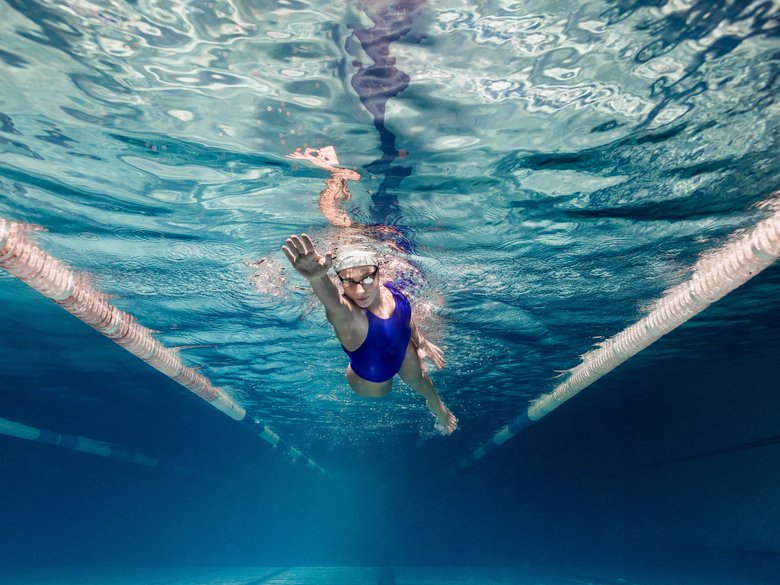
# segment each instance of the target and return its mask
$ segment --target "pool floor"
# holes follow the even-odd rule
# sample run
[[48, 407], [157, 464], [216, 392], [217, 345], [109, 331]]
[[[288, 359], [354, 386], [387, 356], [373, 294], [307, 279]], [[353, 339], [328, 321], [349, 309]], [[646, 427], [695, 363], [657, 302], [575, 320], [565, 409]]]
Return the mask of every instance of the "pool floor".
[[0, 578], [1, 585], [714, 585], [757, 585], [767, 581], [738, 578], [702, 577], [682, 573], [645, 575], [611, 573], [602, 575], [571, 569], [558, 571], [520, 567], [261, 567], [215, 568], [192, 568], [138, 569], [31, 571], [17, 570]]

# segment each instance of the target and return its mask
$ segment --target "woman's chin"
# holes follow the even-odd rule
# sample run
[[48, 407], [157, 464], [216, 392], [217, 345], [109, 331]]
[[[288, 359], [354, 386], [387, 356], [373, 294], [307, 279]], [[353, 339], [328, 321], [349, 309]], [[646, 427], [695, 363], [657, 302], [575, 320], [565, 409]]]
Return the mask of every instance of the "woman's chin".
[[358, 306], [361, 308], [368, 308], [371, 304], [373, 299], [369, 298], [352, 298], [351, 300]]

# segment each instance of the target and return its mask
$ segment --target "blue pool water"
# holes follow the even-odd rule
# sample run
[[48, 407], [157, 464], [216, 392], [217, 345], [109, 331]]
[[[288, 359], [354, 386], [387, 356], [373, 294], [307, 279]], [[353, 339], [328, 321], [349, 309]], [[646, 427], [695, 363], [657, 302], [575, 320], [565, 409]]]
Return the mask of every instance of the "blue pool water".
[[[154, 468], [0, 434], [0, 583], [475, 583], [636, 583], [770, 583], [780, 579], [780, 383], [780, 267], [769, 268], [465, 470], [456, 465], [539, 396], [552, 390], [585, 353], [646, 315], [664, 292], [691, 279], [697, 262], [778, 210], [779, 2], [764, 0], [439, 1], [165, 0], [1, 0], [0, 9], [0, 218], [44, 228], [28, 234], [37, 246], [74, 269], [213, 383], [329, 473], [323, 477], [227, 417], [0, 269], [0, 419], [59, 434], [89, 438], [160, 461]], [[316, 300], [279, 250], [290, 234], [306, 232], [321, 246], [343, 242], [347, 230], [329, 225], [317, 202], [328, 172], [287, 156], [297, 148], [334, 146], [342, 166], [361, 173], [344, 208], [363, 234], [404, 265], [406, 284], [422, 314], [424, 332], [444, 349], [447, 365], [431, 377], [461, 426], [451, 437], [439, 436], [421, 398], [400, 383], [382, 401], [357, 397], [343, 379], [347, 361]]]

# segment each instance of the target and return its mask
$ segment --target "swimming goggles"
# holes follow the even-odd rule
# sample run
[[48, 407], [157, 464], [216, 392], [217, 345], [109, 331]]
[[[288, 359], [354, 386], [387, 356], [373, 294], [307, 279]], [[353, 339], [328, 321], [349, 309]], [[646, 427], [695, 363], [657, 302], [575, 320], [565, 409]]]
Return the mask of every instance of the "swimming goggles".
[[337, 275], [342, 284], [345, 286], [368, 285], [373, 284], [376, 275], [378, 271], [378, 267], [370, 273], [358, 280], [353, 280], [348, 278], [344, 278]]

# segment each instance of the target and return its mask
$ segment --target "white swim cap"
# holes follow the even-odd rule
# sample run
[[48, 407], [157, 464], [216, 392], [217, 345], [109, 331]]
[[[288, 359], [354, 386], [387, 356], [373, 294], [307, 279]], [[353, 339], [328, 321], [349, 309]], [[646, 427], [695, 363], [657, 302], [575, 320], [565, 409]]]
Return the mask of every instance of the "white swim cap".
[[377, 254], [372, 251], [364, 249], [350, 249], [338, 254], [334, 262], [334, 268], [337, 273], [345, 269], [363, 266], [379, 266]]

